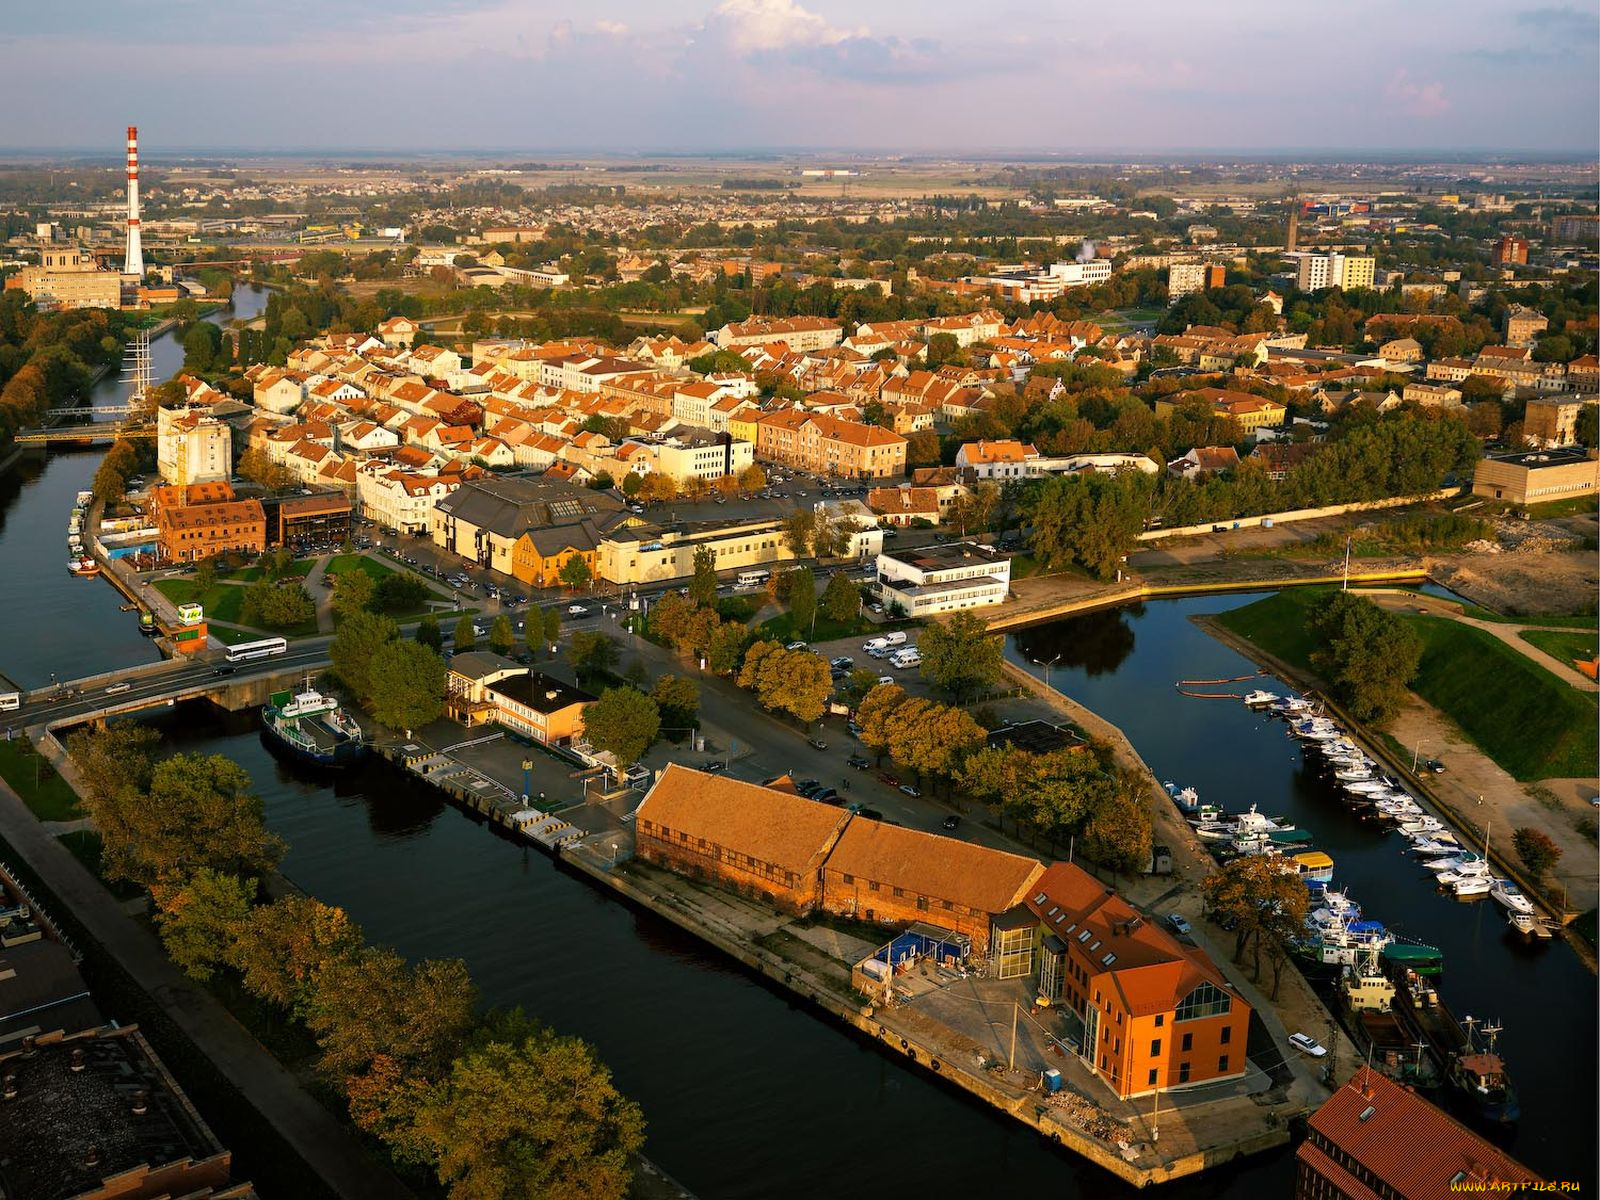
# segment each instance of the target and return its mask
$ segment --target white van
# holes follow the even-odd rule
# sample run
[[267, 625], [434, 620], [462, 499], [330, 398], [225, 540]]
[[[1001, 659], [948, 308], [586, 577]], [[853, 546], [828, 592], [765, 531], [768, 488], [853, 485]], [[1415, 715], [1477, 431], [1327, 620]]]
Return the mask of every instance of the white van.
[[907, 634], [903, 631], [896, 631], [883, 635], [883, 644], [891, 647], [904, 645], [907, 640]]
[[909, 648], [895, 653], [890, 658], [891, 665], [899, 670], [919, 666], [921, 662], [920, 653], [914, 648]]
[[885, 637], [876, 637], [869, 640], [863, 644], [862, 650], [869, 654], [876, 654], [878, 651], [886, 649], [890, 644]]

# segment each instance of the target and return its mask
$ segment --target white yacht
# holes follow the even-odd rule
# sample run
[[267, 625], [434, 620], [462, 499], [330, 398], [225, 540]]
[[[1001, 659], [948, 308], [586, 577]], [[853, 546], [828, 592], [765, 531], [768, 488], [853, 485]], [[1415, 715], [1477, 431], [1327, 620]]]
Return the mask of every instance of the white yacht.
[[1531, 916], [1535, 913], [1534, 905], [1509, 879], [1493, 878], [1490, 883], [1489, 895], [1512, 913], [1519, 913]]
[[1250, 708], [1266, 708], [1274, 705], [1279, 701], [1279, 697], [1273, 693], [1258, 689], [1246, 694], [1243, 699], [1244, 704]]

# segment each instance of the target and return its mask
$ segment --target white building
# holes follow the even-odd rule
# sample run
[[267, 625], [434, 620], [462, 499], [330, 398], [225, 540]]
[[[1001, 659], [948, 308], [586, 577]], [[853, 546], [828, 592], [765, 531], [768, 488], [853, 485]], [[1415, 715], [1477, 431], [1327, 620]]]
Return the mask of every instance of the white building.
[[159, 407], [158, 412], [157, 439], [158, 470], [165, 483], [182, 486], [200, 482], [225, 481], [232, 476], [232, 431], [229, 425], [212, 417], [200, 409], [182, 409]]
[[1369, 256], [1348, 256], [1340, 253], [1320, 254], [1304, 253], [1293, 256], [1298, 259], [1297, 274], [1297, 286], [1301, 291], [1310, 292], [1336, 287], [1347, 291], [1363, 288], [1372, 289], [1375, 282], [1375, 259]]
[[897, 608], [912, 618], [1003, 603], [1009, 593], [1010, 555], [977, 543], [961, 542], [880, 553], [876, 558], [879, 594], [886, 608]]
[[440, 499], [451, 494], [460, 483], [457, 477], [444, 478], [416, 474], [378, 463], [374, 463], [357, 471], [357, 491], [362, 514], [382, 527], [408, 533], [423, 533], [429, 528], [434, 507]]

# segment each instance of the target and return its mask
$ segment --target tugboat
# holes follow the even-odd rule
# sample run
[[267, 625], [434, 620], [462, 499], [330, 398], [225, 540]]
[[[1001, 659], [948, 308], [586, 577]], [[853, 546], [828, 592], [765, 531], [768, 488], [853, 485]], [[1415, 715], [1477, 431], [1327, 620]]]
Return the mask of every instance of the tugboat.
[[303, 763], [322, 768], [344, 768], [360, 762], [369, 751], [361, 727], [344, 710], [337, 700], [313, 690], [308, 680], [303, 690], [291, 696], [289, 692], [274, 693], [262, 713], [262, 736]]
[[1474, 1103], [1480, 1116], [1487, 1120], [1502, 1123], [1512, 1123], [1520, 1118], [1520, 1104], [1501, 1058], [1495, 1050], [1497, 1036], [1503, 1030], [1500, 1026], [1485, 1022], [1480, 1024], [1485, 1045], [1480, 1049], [1475, 1032], [1480, 1023], [1468, 1016], [1461, 1021], [1466, 1033], [1468, 1050], [1453, 1059], [1449, 1074], [1450, 1082]]

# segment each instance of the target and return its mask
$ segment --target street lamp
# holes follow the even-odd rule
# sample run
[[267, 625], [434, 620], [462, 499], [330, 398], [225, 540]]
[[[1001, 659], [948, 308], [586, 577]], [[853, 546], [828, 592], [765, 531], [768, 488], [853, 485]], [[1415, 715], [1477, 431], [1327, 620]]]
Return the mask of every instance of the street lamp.
[[1047, 690], [1050, 690], [1049, 676], [1050, 668], [1058, 663], [1065, 652], [1057, 654], [1051, 661], [1047, 662], [1029, 658], [1033, 663], [1042, 667], [1044, 672], [1044, 682]]
[[1414, 750], [1412, 770], [1413, 775], [1417, 773], [1417, 768], [1420, 757], [1420, 749], [1421, 745], [1425, 744], [1424, 740], [1419, 739]]

